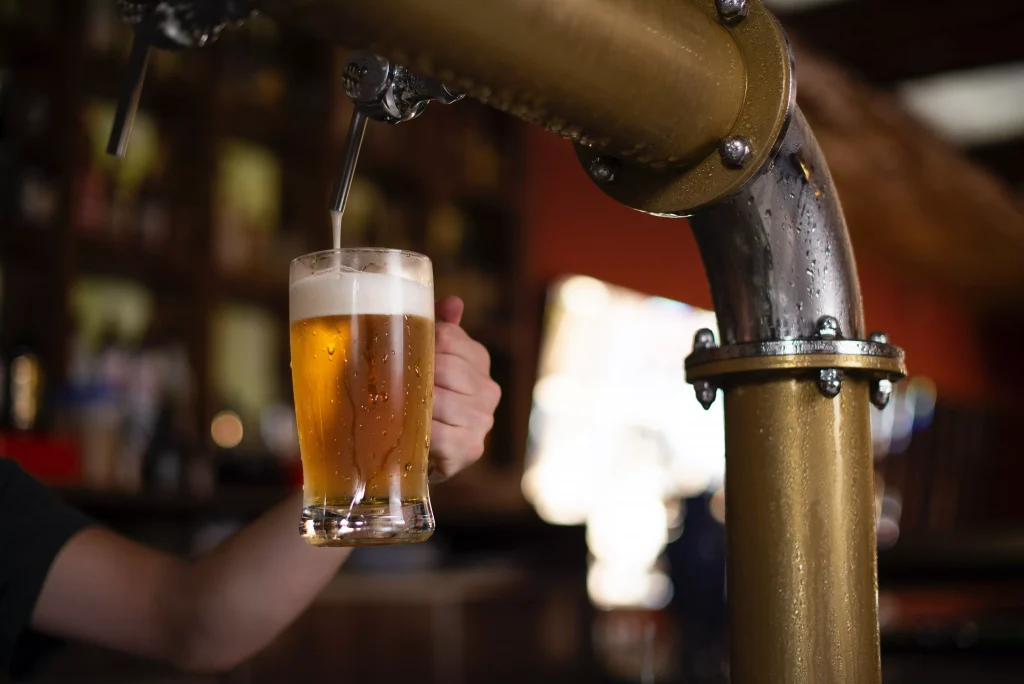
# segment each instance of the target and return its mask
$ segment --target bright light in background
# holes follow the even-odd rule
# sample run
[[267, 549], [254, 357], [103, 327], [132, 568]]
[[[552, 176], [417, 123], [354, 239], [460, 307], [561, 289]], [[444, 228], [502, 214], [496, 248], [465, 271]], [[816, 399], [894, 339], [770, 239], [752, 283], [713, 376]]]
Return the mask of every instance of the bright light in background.
[[1006, 65], [974, 70], [943, 74], [903, 84], [899, 90], [903, 102], [911, 111], [953, 142], [964, 145], [984, 144], [1017, 137], [1024, 128], [1024, 63]]
[[658, 610], [668, 605], [673, 595], [673, 587], [670, 578], [664, 573], [656, 570], [649, 571], [631, 566], [620, 567], [596, 561], [589, 568], [587, 578], [588, 593], [594, 603], [604, 609], [640, 607], [652, 610]]
[[925, 377], [918, 376], [895, 384], [892, 398], [884, 410], [871, 412], [871, 426], [875, 460], [879, 460], [891, 453], [900, 453], [906, 450], [909, 445], [914, 430], [927, 428], [933, 417], [936, 400], [936, 389], [933, 381]]
[[222, 411], [215, 416], [211, 423], [211, 437], [217, 446], [224, 449], [231, 449], [236, 447], [241, 443], [244, 434], [242, 422], [238, 414], [232, 411]]
[[574, 275], [552, 289], [530, 427], [531, 451], [521, 487], [541, 518], [553, 524], [587, 524], [587, 544], [593, 556], [587, 589], [594, 604], [604, 607], [662, 607], [672, 595], [670, 580], [655, 568], [668, 540], [671, 518], [667, 504], [687, 496], [720, 488], [724, 477], [724, 427], [721, 401], [704, 412], [685, 380], [682, 365], [697, 329], [716, 328], [715, 314], [665, 299], [651, 297], [585, 277]]
[[[889, 404], [881, 411], [871, 411], [871, 427], [874, 457], [880, 461], [890, 456], [902, 453], [909, 448], [914, 431], [926, 429], [931, 423], [936, 406], [936, 386], [929, 378], [918, 376], [896, 384]], [[878, 548], [883, 550], [893, 547], [899, 539], [902, 510], [902, 496], [899, 490], [886, 482], [882, 474], [876, 474], [875, 489], [875, 503], [877, 542]]]

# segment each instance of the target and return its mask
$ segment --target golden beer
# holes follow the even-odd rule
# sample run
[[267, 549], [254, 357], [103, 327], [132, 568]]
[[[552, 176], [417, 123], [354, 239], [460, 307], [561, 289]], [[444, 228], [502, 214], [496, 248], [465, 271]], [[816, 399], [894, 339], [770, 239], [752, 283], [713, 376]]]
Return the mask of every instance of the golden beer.
[[[291, 320], [290, 331], [292, 378], [304, 482], [304, 503], [300, 532], [309, 543], [326, 546], [405, 543], [426, 540], [434, 529], [427, 485], [427, 470], [433, 397], [434, 335], [432, 280], [399, 269], [403, 262], [425, 260], [429, 277], [429, 259], [411, 253], [379, 250], [337, 250], [301, 258], [293, 264], [290, 297]], [[377, 272], [351, 270], [347, 263], [372, 258]]]

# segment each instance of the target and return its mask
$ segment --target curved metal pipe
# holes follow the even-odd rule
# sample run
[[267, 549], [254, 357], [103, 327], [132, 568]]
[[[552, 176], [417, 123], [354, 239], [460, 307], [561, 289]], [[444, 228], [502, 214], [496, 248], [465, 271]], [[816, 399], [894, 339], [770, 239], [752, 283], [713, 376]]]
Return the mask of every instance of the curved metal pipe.
[[824, 315], [834, 316], [840, 323], [841, 336], [850, 339], [864, 339], [863, 312], [853, 253], [840, 203], [822, 153], [802, 113], [797, 108], [777, 154], [763, 174], [738, 193], [721, 204], [695, 214], [690, 220], [707, 272], [723, 344], [810, 338], [816, 333], [818, 320]]

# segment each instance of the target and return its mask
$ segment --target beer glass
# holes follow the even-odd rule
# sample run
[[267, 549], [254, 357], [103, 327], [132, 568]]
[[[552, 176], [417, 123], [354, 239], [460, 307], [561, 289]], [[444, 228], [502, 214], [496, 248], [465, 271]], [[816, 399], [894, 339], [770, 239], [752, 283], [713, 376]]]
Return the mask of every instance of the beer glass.
[[432, 415], [434, 362], [434, 313], [432, 264], [427, 257], [406, 251], [379, 249], [341, 249], [312, 253], [291, 262], [289, 290], [291, 368], [304, 483], [304, 501], [299, 534], [316, 546], [345, 546], [412, 543], [427, 540], [435, 528], [426, 479]]

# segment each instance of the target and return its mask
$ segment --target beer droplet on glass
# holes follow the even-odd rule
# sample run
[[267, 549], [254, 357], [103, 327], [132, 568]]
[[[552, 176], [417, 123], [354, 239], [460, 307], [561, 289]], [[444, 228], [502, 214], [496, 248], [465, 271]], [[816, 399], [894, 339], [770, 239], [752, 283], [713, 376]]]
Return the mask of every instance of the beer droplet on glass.
[[383, 358], [383, 363], [387, 363], [389, 359], [390, 354], [385, 354]]
[[412, 468], [412, 463], [408, 463], [404, 466], [403, 471], [403, 477], [407, 477]]
[[327, 353], [332, 356], [335, 352], [336, 348], [334, 343], [329, 343], [327, 346]]
[[413, 366], [414, 371], [417, 377], [420, 377], [421, 373], [420, 366], [419, 368], [418, 364]]

